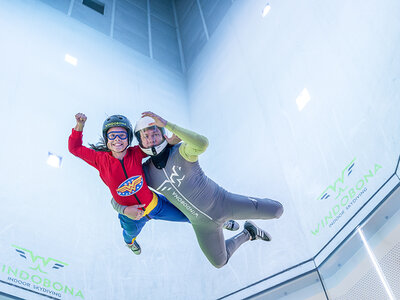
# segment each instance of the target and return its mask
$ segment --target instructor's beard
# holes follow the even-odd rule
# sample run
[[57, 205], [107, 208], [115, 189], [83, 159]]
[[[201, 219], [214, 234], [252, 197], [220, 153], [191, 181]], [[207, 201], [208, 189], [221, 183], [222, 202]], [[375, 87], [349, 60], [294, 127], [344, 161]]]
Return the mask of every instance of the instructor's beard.
[[169, 157], [170, 150], [172, 146], [173, 145], [168, 144], [163, 150], [162, 152], [155, 156], [151, 156], [151, 159], [153, 163], [157, 169], [162, 169], [165, 167]]

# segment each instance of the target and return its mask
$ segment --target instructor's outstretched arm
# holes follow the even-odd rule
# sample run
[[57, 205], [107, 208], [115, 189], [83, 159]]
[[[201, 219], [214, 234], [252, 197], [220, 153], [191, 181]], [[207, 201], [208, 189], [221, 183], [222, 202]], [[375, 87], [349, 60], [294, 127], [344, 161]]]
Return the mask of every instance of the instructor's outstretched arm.
[[154, 124], [149, 125], [155, 125], [159, 127], [164, 127], [180, 138], [183, 142], [179, 149], [180, 154], [188, 161], [193, 162], [197, 161], [199, 155], [203, 153], [207, 149], [208, 145], [208, 140], [206, 137], [189, 130], [185, 129], [166, 120], [154, 113], [149, 111], [142, 113], [142, 117], [147, 116], [151, 117], [155, 120]]

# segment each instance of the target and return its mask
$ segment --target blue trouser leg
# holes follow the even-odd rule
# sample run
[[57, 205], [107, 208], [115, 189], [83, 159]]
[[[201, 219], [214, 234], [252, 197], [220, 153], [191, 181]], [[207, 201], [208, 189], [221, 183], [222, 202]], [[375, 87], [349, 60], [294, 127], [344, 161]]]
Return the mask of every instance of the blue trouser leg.
[[121, 226], [123, 230], [123, 236], [124, 240], [127, 244], [131, 244], [134, 238], [136, 238], [146, 223], [149, 219], [146, 217], [144, 217], [138, 220], [133, 220], [126, 216], [121, 214], [118, 215], [120, 222]]
[[168, 201], [166, 197], [160, 194], [157, 194], [158, 198], [158, 204], [149, 214], [149, 216], [153, 219], [163, 220], [167, 221], [184, 222], [190, 222], [186, 216], [170, 202]]
[[[180, 222], [189, 222], [188, 218], [179, 210], [166, 199], [163, 195], [157, 194], [158, 198], [158, 205], [147, 215], [152, 219]], [[118, 216], [120, 220], [121, 227], [123, 228], [123, 233], [124, 241], [129, 244], [133, 242], [131, 241], [138, 236], [144, 226], [149, 220], [146, 216], [138, 220], [133, 220], [124, 215], [119, 214]]]

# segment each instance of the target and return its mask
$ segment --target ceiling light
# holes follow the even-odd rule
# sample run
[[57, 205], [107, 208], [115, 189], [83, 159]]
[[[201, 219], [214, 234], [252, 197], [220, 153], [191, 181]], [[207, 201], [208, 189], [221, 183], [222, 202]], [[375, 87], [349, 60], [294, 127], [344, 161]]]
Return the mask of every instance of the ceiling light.
[[77, 66], [77, 60], [78, 62], [77, 58], [74, 57], [68, 54], [66, 54], [65, 57], [65, 61], [71, 64], [72, 65]]
[[48, 152], [47, 164], [51, 166], [56, 168], [60, 168], [61, 167], [62, 157], [50, 152]]
[[303, 109], [307, 104], [310, 100], [310, 95], [307, 89], [305, 87], [296, 99], [296, 103], [299, 111], [302, 111]]
[[271, 9], [271, 7], [269, 3], [267, 3], [262, 12], [262, 17], [264, 17], [268, 14]]

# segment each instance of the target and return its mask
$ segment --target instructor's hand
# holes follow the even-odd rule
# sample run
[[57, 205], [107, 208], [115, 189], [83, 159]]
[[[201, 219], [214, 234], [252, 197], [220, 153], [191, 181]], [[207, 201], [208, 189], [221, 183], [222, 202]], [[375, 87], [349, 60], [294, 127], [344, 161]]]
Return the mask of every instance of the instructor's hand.
[[154, 123], [150, 123], [151, 126], [155, 125], [159, 127], [165, 127], [167, 123], [167, 121], [166, 120], [162, 118], [158, 115], [150, 111], [147, 111], [142, 113], [142, 117], [148, 116], [154, 119], [155, 121]]
[[127, 206], [124, 210], [123, 214], [131, 219], [136, 220], [138, 220], [142, 218], [144, 214], [144, 212], [141, 208], [145, 206], [144, 204], [139, 204], [141, 205], [137, 205]]
[[182, 140], [174, 134], [169, 138], [167, 135], [164, 135], [165, 138], [170, 145], [175, 145], [181, 142]]

